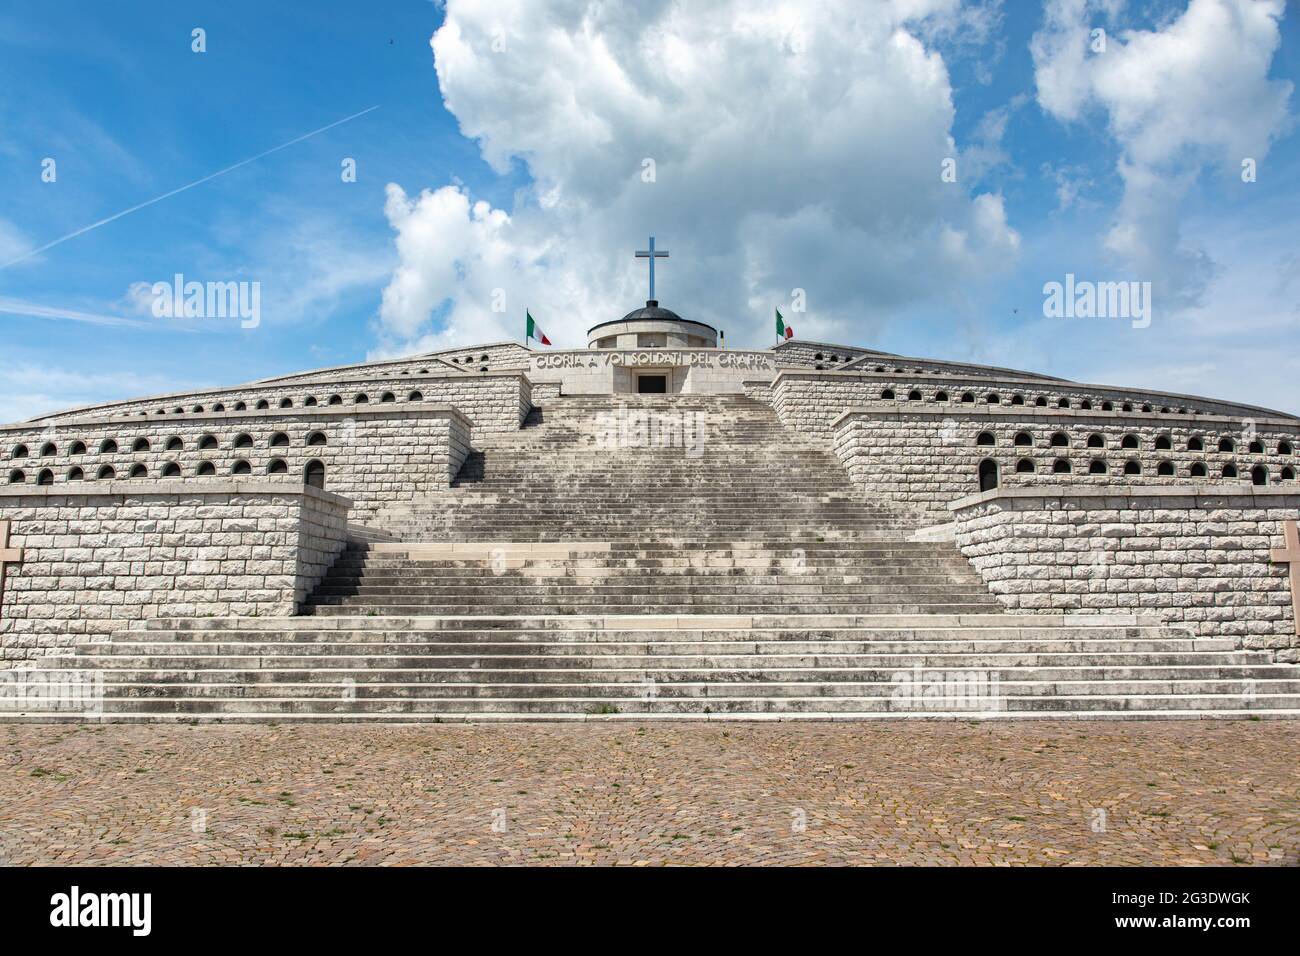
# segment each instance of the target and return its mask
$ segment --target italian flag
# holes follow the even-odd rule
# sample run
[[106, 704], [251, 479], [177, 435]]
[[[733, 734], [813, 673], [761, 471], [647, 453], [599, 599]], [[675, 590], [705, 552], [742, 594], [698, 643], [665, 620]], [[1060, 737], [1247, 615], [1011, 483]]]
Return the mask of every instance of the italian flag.
[[540, 344], [548, 346], [553, 345], [543, 331], [537, 325], [530, 313], [526, 309], [526, 337], [525, 342], [529, 339], [536, 339]]
[[783, 317], [778, 308], [775, 310], [776, 326], [776, 333], [778, 338], [791, 339], [793, 336], [793, 329], [784, 323]]

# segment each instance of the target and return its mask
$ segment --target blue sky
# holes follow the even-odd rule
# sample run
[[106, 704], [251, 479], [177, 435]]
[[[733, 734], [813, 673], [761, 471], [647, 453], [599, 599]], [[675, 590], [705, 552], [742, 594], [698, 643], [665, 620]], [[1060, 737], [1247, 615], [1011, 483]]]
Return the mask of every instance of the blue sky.
[[[0, 276], [0, 421], [75, 404], [218, 384], [432, 348], [519, 337], [526, 304], [559, 346], [580, 347], [583, 329], [639, 305], [645, 269], [631, 257], [652, 231], [673, 256], [658, 275], [663, 304], [726, 329], [729, 346], [769, 344], [771, 309], [804, 288], [809, 310], [791, 317], [799, 337], [1014, 366], [1080, 379], [1207, 394], [1300, 412], [1300, 160], [1291, 87], [1300, 72], [1298, 15], [1236, 0], [1154, 3], [916, 3], [864, 17], [851, 2], [808, 13], [797, 3], [716, 4], [705, 13], [668, 3], [455, 2], [317, 3], [287, 9], [236, 0], [220, 4], [104, 3], [16, 4], [0, 14], [0, 255]], [[233, 320], [156, 318], [141, 306], [139, 288], [181, 273], [193, 280], [261, 282], [262, 324], [246, 330]], [[1047, 319], [1042, 286], [1069, 273], [1093, 280], [1153, 281], [1153, 321], [1148, 329], [1117, 319]], [[24, 259], [27, 251], [373, 106], [370, 112]], [[1108, 51], [1079, 55], [1079, 27], [1107, 29]], [[1242, 183], [1238, 157], [1256, 157], [1258, 180]], [[940, 160], [952, 153], [958, 182], [940, 183]], [[206, 53], [191, 51], [193, 28], [206, 30]], [[340, 180], [343, 159], [356, 160], [357, 182]], [[43, 159], [56, 160], [57, 180], [42, 182]], [[643, 159], [655, 159], [657, 180], [644, 182]]]

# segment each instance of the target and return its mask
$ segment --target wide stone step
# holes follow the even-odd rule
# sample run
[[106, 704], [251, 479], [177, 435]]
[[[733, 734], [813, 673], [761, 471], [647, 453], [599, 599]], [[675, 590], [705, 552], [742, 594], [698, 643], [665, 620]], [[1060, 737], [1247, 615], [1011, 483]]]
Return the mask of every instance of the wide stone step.
[[[612, 700], [751, 699], [759, 689], [765, 699], [775, 701], [792, 698], [892, 698], [920, 694], [903, 681], [840, 681], [830, 677], [816, 681], [751, 680], [732, 683], [724, 680], [595, 683], [497, 683], [415, 682], [391, 683], [277, 683], [215, 684], [139, 683], [106, 686], [106, 696], [115, 700], [186, 697], [192, 700], [242, 699], [353, 700], [360, 703], [401, 699], [420, 700], [492, 700], [513, 699], [563, 701], [593, 697]], [[1085, 698], [1117, 696], [1183, 698], [1211, 695], [1238, 698], [1240, 704], [1261, 698], [1277, 700], [1285, 696], [1300, 698], [1300, 680], [1247, 681], [1233, 680], [1071, 681], [995, 680], [989, 675], [968, 675], [953, 684], [955, 697], [986, 693], [1010, 699], [1067, 696]]]
[[1014, 628], [1103, 635], [1118, 628], [1154, 628], [1187, 635], [1186, 631], [1166, 626], [1150, 614], [1016, 614], [984, 610], [973, 613], [841, 614], [561, 614], [424, 614], [339, 619], [230, 617], [224, 618], [150, 618], [142, 628], [121, 633], [148, 631], [393, 631], [653, 631], [666, 633], [719, 630], [776, 630], [780, 628], [854, 628], [874, 632], [903, 629], [918, 632], [950, 631], [954, 628]]
[[794, 557], [735, 560], [701, 558], [655, 559], [561, 560], [546, 558], [530, 558], [503, 553], [494, 557], [423, 561], [381, 558], [341, 561], [330, 570], [338, 576], [446, 579], [475, 578], [502, 571], [523, 575], [580, 576], [600, 575], [657, 580], [668, 578], [726, 579], [740, 578], [762, 583], [764, 578], [782, 578], [794, 575], [828, 579], [874, 577], [890, 579], [912, 575], [974, 575], [970, 567], [951, 560], [936, 558], [898, 559], [897, 564], [865, 561], [834, 561]]
[[[531, 605], [561, 614], [622, 613], [678, 614], [683, 613], [845, 613], [849, 612], [918, 613], [917, 608], [938, 613], [959, 613], [972, 609], [992, 610], [997, 604], [977, 589], [946, 588], [929, 590], [909, 589], [901, 593], [834, 595], [783, 595], [749, 596], [703, 593], [697, 594], [669, 592], [637, 595], [574, 595], [554, 594]], [[437, 595], [389, 595], [358, 599], [350, 596], [322, 595], [309, 605], [323, 609], [336, 606], [361, 607], [380, 613], [398, 615], [427, 613], [464, 614], [508, 614], [527, 610], [530, 605], [484, 593], [472, 601], [449, 600]], [[520, 600], [532, 600], [526, 594]]]
[[830, 540], [810, 542], [792, 542], [784, 539], [758, 538], [738, 536], [721, 543], [694, 538], [679, 529], [676, 534], [619, 541], [592, 540], [549, 542], [543, 545], [533, 541], [514, 539], [508, 536], [481, 539], [473, 542], [386, 541], [352, 546], [347, 553], [400, 554], [417, 551], [422, 555], [447, 554], [476, 554], [486, 549], [516, 549], [552, 555], [565, 553], [584, 554], [614, 553], [623, 554], [657, 553], [668, 556], [679, 552], [743, 556], [754, 554], [789, 553], [797, 549], [812, 555], [870, 555], [893, 552], [952, 556], [957, 553], [949, 543], [901, 538], [880, 541]]
[[[599, 528], [556, 528], [531, 532], [524, 530], [527, 542], [542, 544], [574, 544], [607, 542], [616, 545], [634, 545], [642, 535], [641, 531], [634, 533], [617, 528]], [[426, 543], [430, 544], [447, 543], [476, 544], [503, 533], [505, 529], [494, 529], [492, 533], [471, 528], [437, 529], [418, 527], [400, 527], [388, 525], [383, 528], [384, 532], [393, 538], [399, 538], [415, 544]], [[831, 536], [791, 535], [785, 538], [788, 553], [798, 549], [808, 550], [814, 545], [827, 543], [863, 546], [863, 553], [873, 547], [886, 550], [898, 544], [900, 539], [881, 536], [876, 538], [860, 537], [852, 539]], [[699, 542], [704, 548], [723, 549], [737, 536], [734, 529], [719, 533], [716, 538], [700, 537]], [[671, 540], [672, 533], [666, 528], [661, 536], [662, 540]], [[520, 532], [517, 527], [511, 531]]]
[[524, 647], [541, 644], [571, 645], [720, 643], [778, 647], [804, 643], [832, 647], [853, 644], [899, 644], [909, 646], [964, 647], [994, 643], [1053, 646], [1061, 642], [1106, 646], [1115, 642], [1139, 641], [1206, 651], [1237, 650], [1233, 638], [1198, 638], [1183, 631], [1154, 626], [1041, 627], [1029, 626], [923, 627], [854, 625], [813, 627], [696, 625], [639, 627], [631, 617], [626, 626], [591, 626], [595, 619], [581, 619], [588, 626], [543, 624], [539, 618], [517, 625], [509, 619], [476, 620], [472, 618], [424, 619], [392, 619], [376, 617], [338, 618], [291, 618], [292, 626], [256, 627], [257, 619], [222, 619], [224, 626], [194, 628], [189, 620], [176, 621], [177, 627], [156, 626], [117, 632], [110, 640], [93, 640], [78, 647], [85, 649], [132, 643], [201, 643], [215, 641], [369, 643], [380, 642], [471, 644], [491, 643]]
[[[484, 576], [502, 575], [517, 580], [545, 578], [585, 579], [596, 578], [647, 584], [661, 583], [665, 577], [661, 569], [638, 565], [629, 566], [615, 563], [578, 565], [567, 562], [553, 562], [545, 559], [533, 561], [502, 556], [499, 561], [474, 559], [462, 562], [441, 562], [436, 566], [413, 567], [402, 563], [352, 563], [335, 565], [328, 578], [331, 584], [362, 583], [398, 583], [421, 581], [446, 584], [482, 582]], [[814, 568], [793, 559], [783, 562], [763, 562], [761, 567], [739, 567], [733, 564], [685, 566], [673, 569], [673, 579], [723, 583], [735, 578], [753, 584], [774, 584], [794, 578], [805, 577], [829, 583], [866, 583], [875, 580], [972, 577], [971, 569], [935, 561], [926, 564], [864, 565], [848, 568]]]
[[[695, 666], [640, 668], [501, 669], [485, 672], [470, 668], [362, 669], [329, 667], [258, 669], [212, 667], [201, 670], [131, 666], [104, 671], [105, 686], [124, 687], [140, 684], [266, 685], [325, 684], [332, 686], [418, 684], [554, 685], [558, 694], [577, 684], [688, 684], [773, 682], [790, 684], [831, 682], [861, 684], [915, 681], [915, 675], [907, 669], [834, 667], [716, 668]], [[1300, 685], [1300, 671], [1280, 665], [1122, 665], [1086, 667], [1004, 667], [988, 672], [983, 679], [995, 678], [1006, 685], [1139, 683], [1145, 686], [1175, 682], [1231, 682], [1252, 687], [1242, 689], [1279, 691], [1280, 683], [1295, 691]], [[968, 671], [956, 671], [957, 679]]]
[[[362, 632], [362, 637], [328, 641], [324, 635], [309, 634], [310, 639], [286, 639], [285, 635], [273, 634], [259, 640], [232, 636], [219, 639], [115, 640], [82, 645], [77, 652], [86, 657], [255, 655], [259, 654], [315, 656], [375, 653], [411, 655], [511, 658], [580, 658], [594, 662], [606, 657], [650, 656], [666, 665], [690, 658], [722, 659], [727, 655], [760, 658], [778, 656], [801, 659], [800, 666], [815, 666], [823, 657], [880, 654], [942, 655], [971, 654], [1123, 653], [1128, 654], [1176, 653], [1183, 655], [1268, 653], [1263, 651], [1208, 650], [1192, 640], [935, 640], [931, 641], [797, 640], [606, 640], [563, 637], [504, 641], [476, 634], [469, 640], [428, 639], [415, 641], [406, 636]], [[1215, 657], [1214, 661], [1246, 660], [1250, 659]]]
[[935, 601], [949, 603], [971, 600], [995, 606], [984, 588], [975, 582], [958, 583], [947, 577], [927, 583], [912, 583], [861, 585], [824, 585], [787, 582], [788, 586], [756, 586], [719, 582], [712, 587], [665, 583], [657, 586], [632, 586], [619, 583], [571, 582], [555, 578], [553, 582], [514, 582], [486, 577], [475, 585], [465, 588], [426, 582], [383, 588], [377, 585], [359, 594], [352, 588], [345, 594], [328, 594], [319, 589], [312, 599], [322, 604], [362, 597], [378, 606], [391, 603], [435, 603], [459, 597], [457, 604], [491, 599], [501, 602], [538, 597], [546, 603], [595, 603], [705, 606], [716, 604], [767, 604], [783, 606], [817, 601], [852, 606], [856, 601], [870, 607], [886, 597], [898, 601]]
[[[922, 599], [956, 600], [963, 595], [978, 596], [992, 607], [992, 600], [979, 582], [957, 575], [937, 575], [924, 582], [902, 577], [893, 582], [818, 584], [796, 578], [779, 584], [747, 585], [741, 580], [724, 579], [710, 582], [677, 581], [672, 580], [646, 585], [599, 579], [572, 579], [559, 576], [541, 579], [515, 578], [487, 573], [466, 587], [432, 580], [417, 580], [385, 585], [366, 581], [364, 590], [381, 603], [386, 597], [405, 595], [435, 599], [460, 594], [473, 599], [494, 595], [503, 600], [544, 594], [567, 602], [573, 599], [607, 600], [616, 603], [641, 603], [662, 596], [666, 603], [705, 603], [724, 599], [728, 602], [786, 604], [793, 601], [806, 603], [823, 596], [830, 603], [851, 603], [855, 598], [870, 606], [881, 596], [892, 596], [901, 602]], [[358, 586], [340, 585], [327, 578], [315, 597], [325, 600], [329, 589], [345, 588], [349, 594], [356, 594]], [[377, 588], [388, 588], [387, 594]]]
[[[366, 712], [411, 715], [510, 713], [545, 714], [620, 711], [642, 715], [714, 713], [721, 714], [769, 714], [786, 712], [853, 713], [867, 712], [904, 714], [942, 710], [944, 701], [930, 696], [826, 696], [634, 699], [599, 696], [558, 700], [539, 698], [445, 699], [429, 698], [371, 698], [363, 700], [280, 698], [224, 698], [160, 697], [105, 700], [104, 712], [109, 715], [122, 712], [146, 712], [190, 714], [238, 714], [252, 711], [258, 714], [345, 714], [363, 708]], [[1300, 695], [1259, 695], [1249, 701], [1234, 693], [1185, 695], [1041, 695], [1007, 696], [991, 712], [1024, 710], [1051, 713], [1142, 710], [1228, 712], [1251, 713], [1268, 710], [1300, 710]], [[952, 702], [951, 711], [981, 713], [983, 701], [958, 700]]]
[[827, 712], [814, 710], [751, 712], [741, 710], [718, 713], [709, 708], [699, 712], [646, 714], [614, 707], [540, 714], [521, 712], [478, 713], [444, 712], [423, 714], [379, 713], [359, 709], [328, 713], [271, 713], [252, 710], [235, 713], [187, 713], [182, 702], [174, 708], [153, 711], [121, 710], [106, 714], [99, 710], [53, 713], [10, 713], [0, 717], [6, 724], [70, 724], [109, 722], [142, 725], [163, 725], [181, 722], [191, 725], [254, 725], [259, 724], [408, 726], [426, 723], [448, 724], [591, 723], [643, 723], [649, 720], [665, 724], [677, 722], [704, 723], [824, 722], [921, 721], [971, 722], [989, 720], [1022, 722], [1044, 720], [1102, 721], [1288, 719], [1300, 718], [1300, 709], [1270, 708], [1247, 710], [1222, 708], [1213, 711], [1144, 709], [1138, 700], [1124, 710], [1036, 710], [974, 711], [927, 709], [921, 706], [890, 711], [847, 711]]
[[903, 532], [913, 527], [914, 521], [818, 513], [792, 514], [778, 518], [768, 518], [738, 509], [735, 513], [721, 513], [713, 509], [666, 508], [654, 509], [632, 503], [625, 508], [595, 508], [584, 502], [575, 502], [573, 507], [555, 511], [539, 511], [522, 502], [517, 505], [476, 501], [459, 503], [451, 502], [434, 514], [379, 514], [385, 525], [408, 523], [424, 525], [446, 524], [459, 520], [489, 526], [521, 522], [526, 526], [541, 528], [569, 523], [641, 526], [647, 529], [674, 522], [678, 534], [703, 532], [734, 527], [759, 530], [772, 536], [797, 531], [831, 531], [867, 533]]
[[773, 547], [732, 549], [727, 541], [682, 542], [674, 549], [671, 538], [662, 539], [662, 546], [643, 546], [636, 540], [593, 539], [512, 542], [512, 546], [493, 546], [491, 537], [466, 540], [408, 540], [385, 551], [366, 551], [353, 544], [340, 557], [340, 567], [354, 567], [370, 562], [392, 567], [417, 566], [439, 566], [451, 561], [484, 563], [503, 558], [527, 560], [561, 566], [643, 566], [649, 569], [705, 567], [743, 567], [755, 569], [798, 562], [811, 568], [858, 567], [881, 565], [925, 566], [935, 564], [970, 568], [962, 556], [944, 548], [909, 547], [913, 542], [882, 539], [878, 541], [792, 541]]
[[[716, 604], [712, 605], [638, 604], [570, 604], [556, 603], [544, 605], [546, 610], [565, 615], [583, 615], [603, 612], [628, 615], [646, 613], [681, 614], [704, 611], [729, 614], [764, 614], [771, 613], [814, 614], [834, 611], [838, 605], [824, 601], [813, 604]], [[332, 604], [309, 604], [303, 608], [305, 614], [323, 617], [337, 616], [352, 617], [386, 614], [411, 616], [436, 612], [452, 615], [483, 614], [507, 614], [524, 609], [516, 605], [485, 602], [479, 604], [394, 604], [372, 605]], [[977, 613], [993, 609], [991, 603], [914, 603], [881, 603], [875, 607], [882, 614], [957, 613]], [[871, 610], [862, 602], [853, 602], [842, 606], [860, 612]]]
[[451, 583], [415, 580], [396, 583], [369, 581], [359, 584], [340, 583], [331, 579], [315, 590], [314, 599], [320, 603], [329, 603], [330, 598], [376, 599], [394, 597], [439, 601], [455, 598], [465, 599], [490, 596], [499, 600], [537, 597], [546, 600], [568, 600], [577, 597], [607, 597], [625, 600], [643, 599], [651, 601], [658, 596], [680, 593], [686, 603], [711, 603], [718, 600], [771, 594], [774, 587], [779, 587], [783, 599], [825, 595], [863, 598], [881, 595], [899, 596], [917, 593], [935, 593], [951, 600], [963, 595], [988, 595], [983, 586], [974, 582], [958, 583], [949, 576], [928, 576], [921, 580], [909, 577], [894, 583], [836, 583], [796, 578], [780, 579], [774, 584], [750, 584], [743, 580], [710, 582], [707, 586], [699, 582], [674, 580], [644, 583], [573, 581], [558, 577], [539, 582], [513, 580], [504, 574], [497, 579], [488, 574], [471, 583]]
[[[563, 514], [571, 505], [601, 506], [613, 508], [621, 512], [641, 506], [653, 511], [708, 511], [721, 517], [750, 516], [770, 519], [775, 522], [788, 521], [795, 517], [840, 516], [887, 523], [902, 523], [903, 514], [870, 506], [854, 500], [837, 501], [828, 497], [795, 499], [781, 505], [779, 510], [756, 512], [752, 495], [760, 491], [756, 488], [749, 492], [749, 510], [745, 509], [746, 493], [727, 496], [701, 494], [696, 484], [676, 495], [665, 494], [661, 497], [646, 497], [638, 495], [612, 496], [586, 489], [591, 494], [583, 494], [572, 485], [567, 484], [555, 491], [560, 497], [542, 503], [530, 498], [527, 491], [486, 488], [480, 485], [471, 492], [444, 495], [441, 500], [452, 506], [488, 503], [523, 507], [531, 503], [534, 513]], [[438, 514], [434, 509], [413, 505], [391, 507], [386, 514]]]
[[[394, 555], [346, 555], [333, 566], [341, 572], [356, 573], [368, 571], [409, 572], [435, 572], [446, 569], [482, 571], [499, 570], [506, 561], [517, 567], [564, 572], [614, 571], [670, 580], [678, 576], [713, 573], [723, 576], [753, 576], [799, 574], [814, 579], [819, 575], [879, 573], [887, 576], [947, 572], [957, 569], [975, 575], [967, 562], [939, 553], [907, 552], [874, 560], [860, 555], [828, 555], [824, 552], [799, 553], [795, 549], [782, 553], [747, 552], [736, 556], [714, 555], [702, 550], [675, 555], [660, 551], [641, 556], [631, 550], [615, 550], [597, 554], [574, 553], [573, 557], [557, 554], [532, 554], [525, 550], [487, 549], [481, 554], [422, 553], [417, 543], [409, 545], [409, 559]], [[539, 546], [581, 548], [569, 542], [538, 542]]]
[[[523, 540], [560, 541], [566, 536], [587, 540], [635, 542], [650, 537], [668, 539], [681, 536], [683, 529], [690, 529], [693, 540], [716, 547], [725, 545], [738, 537], [764, 537], [784, 542], [792, 546], [815, 542], [882, 544], [900, 541], [902, 536], [888, 529], [838, 530], [809, 530], [806, 522], [786, 526], [758, 523], [715, 524], [682, 516], [669, 516], [660, 521], [633, 519], [623, 522], [612, 520], [558, 519], [552, 522], [532, 522], [521, 515], [516, 519], [505, 519], [496, 523], [480, 522], [417, 522], [380, 519], [376, 525], [395, 534], [416, 533], [412, 540], [425, 540], [419, 534], [444, 533], [444, 539], [471, 542], [487, 541], [506, 534], [516, 534]], [[458, 537], [445, 538], [453, 531]]]
[[[815, 653], [848, 652], [858, 649], [952, 652], [975, 650], [1137, 650], [1236, 651], [1233, 640], [1169, 636], [1156, 629], [1116, 629], [1076, 635], [1070, 631], [998, 629], [912, 632], [904, 629], [785, 630], [697, 630], [683, 631], [577, 630], [522, 631], [445, 629], [426, 632], [403, 630], [310, 630], [254, 631], [232, 629], [204, 631], [188, 630], [169, 631], [147, 630], [119, 632], [112, 639], [79, 645], [78, 652], [97, 653], [137, 646], [279, 644], [302, 645], [327, 644], [333, 646], [412, 644], [451, 648], [508, 649], [522, 653], [572, 652], [574, 648], [590, 653], [614, 652], [619, 648], [648, 648], [657, 653], [671, 653], [677, 647], [681, 653], [726, 652], [728, 648], [751, 648], [759, 652]], [[687, 647], [707, 649], [688, 652]]]
[[[907, 670], [915, 666], [960, 670], [974, 668], [1041, 667], [1187, 666], [1203, 663], [1225, 666], [1233, 664], [1265, 664], [1266, 660], [1236, 657], [1208, 659], [1194, 652], [993, 652], [921, 653], [903, 651], [890, 653], [746, 654], [683, 655], [675, 659], [682, 666], [726, 669], [749, 668], [810, 667]], [[519, 668], [521, 654], [431, 654], [427, 647], [346, 653], [318, 654], [301, 653], [300, 647], [287, 647], [280, 651], [250, 647], [245, 654], [208, 653], [170, 649], [164, 652], [75, 658], [79, 666], [190, 670], [212, 667], [231, 669], [271, 669], [329, 667], [377, 669], [473, 668], [483, 671], [493, 668]], [[528, 657], [528, 666], [536, 669], [591, 667], [651, 669], [670, 665], [667, 655], [634, 654], [589, 656], [544, 654]]]

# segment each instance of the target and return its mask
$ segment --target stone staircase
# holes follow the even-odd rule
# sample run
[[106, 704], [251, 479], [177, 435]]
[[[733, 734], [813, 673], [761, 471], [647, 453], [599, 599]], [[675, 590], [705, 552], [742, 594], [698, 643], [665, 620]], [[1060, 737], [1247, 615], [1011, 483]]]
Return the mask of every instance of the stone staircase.
[[[916, 524], [905, 513], [862, 500], [831, 453], [788, 435], [769, 406], [740, 396], [605, 396], [560, 399], [553, 408], [534, 412], [520, 434], [474, 454], [447, 494], [430, 501], [387, 509], [375, 520], [403, 543], [352, 546], [317, 590], [304, 611], [314, 614], [579, 614], [921, 613], [962, 613], [998, 609], [979, 578], [951, 545], [907, 541]], [[633, 445], [644, 422], [649, 443], [666, 424], [677, 427], [666, 448]]]
[[[1300, 666], [1274, 663], [1269, 652], [1238, 650], [1233, 639], [1205, 639], [1144, 619], [1005, 614], [952, 544], [916, 539], [917, 523], [908, 513], [861, 499], [832, 454], [783, 430], [770, 406], [740, 396], [657, 396], [560, 397], [531, 415], [524, 428], [476, 451], [446, 494], [385, 510], [371, 523], [398, 540], [352, 544], [294, 619], [167, 619], [79, 647], [74, 663], [102, 674], [106, 720], [395, 721], [582, 719], [865, 719], [883, 717], [1107, 717], [1300, 715]], [[660, 448], [640, 445], [645, 415], [668, 440]]]
[[348, 549], [304, 608], [313, 615], [514, 615], [522, 611], [560, 615], [659, 614], [963, 613], [998, 610], [996, 604], [964, 559], [947, 544], [894, 541], [803, 542], [778, 546], [762, 542], [702, 542], [698, 541], [612, 542], [541, 549], [530, 543], [502, 543], [477, 552], [404, 544], [359, 545]]
[[1231, 639], [1197, 639], [1148, 622], [1070, 622], [1058, 617], [925, 614], [921, 615], [760, 615], [749, 617], [696, 616], [374, 617], [163, 621], [79, 648], [78, 662], [105, 675], [103, 717], [114, 720], [335, 721], [706, 718], [731, 719], [848, 719], [890, 717], [1059, 717], [1250, 716], [1300, 712], [1300, 670], [1271, 662], [1267, 652], [1235, 650]]
[[793, 542], [898, 540], [915, 522], [895, 509], [865, 501], [852, 486], [834, 453], [788, 432], [768, 405], [740, 396], [625, 396], [560, 398], [554, 407], [533, 410], [521, 430], [471, 454], [448, 493], [421, 503], [396, 505], [381, 512], [374, 522], [406, 541], [520, 542], [529, 541], [756, 541]]

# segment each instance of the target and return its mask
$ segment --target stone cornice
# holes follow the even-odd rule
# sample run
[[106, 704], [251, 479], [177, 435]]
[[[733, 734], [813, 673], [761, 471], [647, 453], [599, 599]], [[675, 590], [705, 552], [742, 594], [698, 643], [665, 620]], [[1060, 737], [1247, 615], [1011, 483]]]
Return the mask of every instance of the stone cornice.
[[1149, 399], [1204, 403], [1226, 406], [1264, 415], [1300, 420], [1281, 411], [1221, 399], [1140, 389], [1082, 383], [1058, 379], [979, 376], [964, 378], [955, 373], [920, 372], [874, 372], [782, 368], [773, 379], [774, 388], [785, 378], [801, 378], [821, 380], [851, 379], [892, 383], [900, 381], [928, 381], [953, 387], [954, 380], [963, 382], [962, 391], [996, 390], [1010, 386], [1035, 387], [1044, 390], [1076, 390], [1099, 394], [1118, 400]]
[[65, 498], [140, 498], [144, 497], [187, 498], [238, 495], [288, 495], [299, 496], [345, 507], [352, 507], [351, 499], [298, 482], [257, 479], [244, 481], [214, 478], [202, 481], [183, 481], [175, 479], [138, 479], [99, 481], [88, 481], [83, 484], [65, 482], [50, 486], [24, 485], [0, 486], [0, 505], [7, 499], [23, 497], [54, 499]]
[[[977, 403], [961, 403], [936, 406], [932, 403], [908, 402], [899, 407], [869, 406], [855, 406], [846, 410], [832, 422], [832, 428], [837, 429], [849, 419], [863, 419], [892, 421], [918, 417], [935, 419], [964, 418], [975, 420], [994, 420], [999, 419], [1102, 423], [1119, 421], [1125, 424], [1138, 425], [1144, 423], [1166, 426], [1190, 423], [1200, 426], [1231, 424], [1235, 430], [1241, 427], [1242, 416], [1207, 414], [1108, 411], [1097, 409], [1066, 409], [1032, 406], [990, 406]], [[1256, 426], [1280, 427], [1295, 430], [1300, 429], [1300, 421], [1292, 418], [1252, 418]]]
[[897, 354], [856, 346], [801, 339], [789, 339], [781, 342], [769, 348], [770, 352], [799, 347], [823, 348], [840, 351], [851, 351], [865, 353], [856, 358], [886, 358], [891, 359], [900, 358]]
[[1053, 487], [1019, 487], [999, 488], [962, 497], [949, 503], [948, 508], [954, 513], [985, 504], [1002, 501], [1026, 501], [1092, 504], [1112, 500], [1116, 508], [1127, 509], [1153, 499], [1187, 499], [1186, 507], [1211, 509], [1221, 507], [1300, 507], [1300, 490], [1252, 485], [1247, 481], [1238, 484], [1216, 485], [1213, 489], [1187, 485], [1144, 486], [1132, 485], [1065, 485]]
[[[333, 379], [316, 382], [303, 381], [274, 383], [270, 382], [195, 390], [136, 398], [110, 403], [76, 407], [15, 423], [8, 427], [37, 425], [42, 426], [56, 419], [63, 421], [79, 412], [103, 412], [108, 417], [124, 420], [135, 417], [145, 418], [136, 412], [107, 415], [113, 410], [132, 405], [182, 403], [200, 398], [247, 395], [263, 388], [309, 388], [322, 391], [345, 391], [335, 386], [364, 385], [374, 389], [377, 385], [410, 383], [479, 381], [497, 378], [517, 378], [531, 385], [524, 371], [516, 369], [469, 374], [446, 373], [374, 378]], [[167, 417], [180, 418], [181, 414], [168, 411]]]
[[150, 427], [172, 423], [211, 421], [225, 422], [251, 420], [280, 419], [300, 420], [359, 419], [414, 417], [446, 417], [458, 419], [467, 429], [473, 427], [465, 415], [453, 406], [418, 402], [385, 403], [375, 402], [357, 406], [316, 406], [237, 411], [169, 413], [165, 416], [146, 415], [109, 415], [62, 418], [52, 422], [38, 421], [0, 426], [0, 434], [40, 432], [47, 428], [65, 430], [79, 427], [96, 426], [120, 427], [138, 425]]

